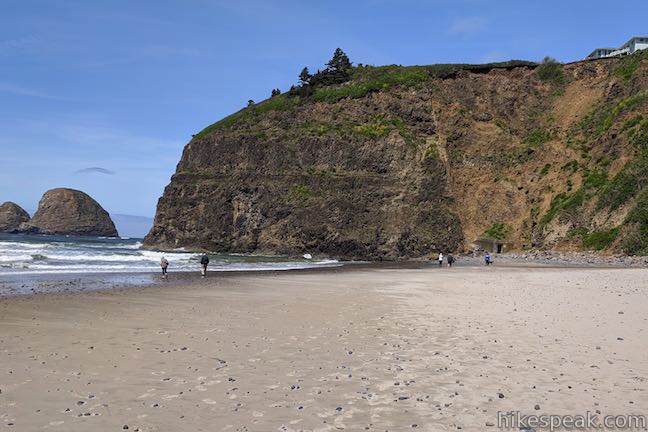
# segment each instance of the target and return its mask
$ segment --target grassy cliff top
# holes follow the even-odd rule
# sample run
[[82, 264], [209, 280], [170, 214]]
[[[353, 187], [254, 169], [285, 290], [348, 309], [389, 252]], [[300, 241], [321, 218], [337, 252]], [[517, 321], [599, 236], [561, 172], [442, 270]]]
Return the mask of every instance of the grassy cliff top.
[[482, 64], [441, 64], [418, 66], [405, 66], [397, 65], [375, 66], [361, 65], [353, 67], [346, 71], [346, 75], [342, 82], [307, 85], [292, 88], [289, 92], [277, 95], [258, 103], [253, 104], [210, 125], [195, 135], [193, 139], [201, 139], [218, 129], [228, 128], [244, 117], [269, 111], [285, 111], [291, 109], [297, 104], [311, 102], [322, 102], [333, 103], [345, 98], [361, 98], [372, 92], [384, 91], [396, 86], [411, 87], [430, 80], [451, 78], [461, 71], [481, 72], [485, 73], [494, 69], [510, 69], [518, 67], [537, 67], [538, 63], [520, 60], [509, 60], [511, 61]]

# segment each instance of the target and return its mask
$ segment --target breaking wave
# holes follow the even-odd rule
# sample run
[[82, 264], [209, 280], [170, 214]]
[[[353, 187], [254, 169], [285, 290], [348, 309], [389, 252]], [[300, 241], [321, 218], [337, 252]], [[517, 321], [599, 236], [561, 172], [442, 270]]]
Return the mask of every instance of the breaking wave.
[[[0, 234], [0, 276], [4, 274], [94, 273], [138, 272], [136, 273], [159, 271], [159, 262], [163, 256], [169, 261], [169, 271], [199, 271], [199, 255], [182, 249], [165, 252], [142, 249], [141, 239], [121, 238], [78, 238], [62, 236], [44, 236], [5, 234]], [[257, 256], [219, 254], [210, 256], [210, 270], [223, 271], [287, 270], [341, 265], [336, 260], [307, 260]]]

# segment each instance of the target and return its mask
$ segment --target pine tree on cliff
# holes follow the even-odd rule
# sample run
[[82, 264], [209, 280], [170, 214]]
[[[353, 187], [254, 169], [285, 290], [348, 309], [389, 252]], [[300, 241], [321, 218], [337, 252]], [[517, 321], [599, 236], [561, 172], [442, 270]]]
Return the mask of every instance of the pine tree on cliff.
[[333, 85], [344, 83], [350, 79], [350, 71], [352, 68], [352, 64], [348, 56], [339, 48], [337, 48], [334, 53], [325, 70], [321, 72], [320, 71], [311, 77], [310, 84], [313, 87]]
[[327, 70], [337, 73], [346, 73], [353, 66], [348, 56], [339, 48], [337, 48], [334, 53], [332, 58], [327, 64]]
[[308, 86], [312, 77], [307, 67], [304, 67], [299, 75], [299, 80], [301, 85], [304, 86]]
[[307, 67], [304, 67], [299, 75], [299, 81], [300, 85], [297, 92], [298, 96], [306, 97], [310, 96], [312, 92], [311, 85], [312, 76], [309, 71]]

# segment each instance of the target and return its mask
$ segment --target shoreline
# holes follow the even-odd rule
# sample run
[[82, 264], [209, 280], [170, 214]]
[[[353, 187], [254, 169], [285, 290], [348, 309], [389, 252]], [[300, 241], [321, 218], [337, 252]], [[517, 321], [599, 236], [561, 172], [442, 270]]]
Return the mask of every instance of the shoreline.
[[[335, 265], [317, 267], [262, 270], [226, 270], [210, 271], [206, 280], [200, 277], [199, 270], [170, 272], [168, 278], [162, 279], [159, 272], [114, 272], [64, 273], [0, 274], [0, 298], [18, 296], [24, 296], [136, 288], [174, 284], [201, 284], [212, 278], [227, 278], [239, 276], [265, 276], [286, 273], [317, 273], [322, 274], [365, 269], [439, 269], [435, 259], [413, 259], [405, 261], [384, 261], [380, 262], [342, 261]], [[634, 257], [604, 256], [579, 252], [571, 253], [555, 253], [537, 251], [526, 254], [509, 253], [493, 254], [494, 262], [493, 267], [531, 269], [549, 268], [558, 269], [627, 269], [648, 267], [648, 257]], [[454, 267], [463, 268], [475, 268], [484, 267], [482, 254], [458, 255]]]

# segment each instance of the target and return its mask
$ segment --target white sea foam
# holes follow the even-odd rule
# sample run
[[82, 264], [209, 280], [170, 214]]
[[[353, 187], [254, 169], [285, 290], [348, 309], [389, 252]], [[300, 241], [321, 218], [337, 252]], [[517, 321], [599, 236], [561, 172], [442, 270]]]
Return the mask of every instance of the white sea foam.
[[17, 249], [38, 249], [45, 248], [49, 246], [47, 243], [30, 243], [8, 242], [0, 241], [0, 253], [4, 251], [9, 251]]
[[29, 255], [0, 255], [0, 262], [15, 262], [31, 260], [33, 256]]
[[[65, 237], [19, 236], [0, 234], [0, 276], [4, 274], [20, 275], [28, 274], [83, 273], [148, 272], [159, 271], [159, 261], [164, 256], [170, 263], [170, 271], [176, 272], [191, 271], [198, 271], [199, 266], [198, 261], [199, 255], [179, 249], [165, 252], [141, 249], [142, 243], [136, 239], [96, 239]], [[336, 260], [293, 260], [277, 257], [262, 257], [238, 254], [212, 256], [209, 268], [214, 271], [287, 270], [340, 265]]]
[[70, 254], [52, 253], [48, 253], [47, 258], [53, 261], [64, 261], [87, 262], [98, 262], [102, 261], [113, 262], [141, 262], [145, 261], [154, 262], [158, 262], [164, 255], [168, 260], [175, 259], [181, 261], [186, 260], [188, 261], [194, 255], [188, 256], [177, 256], [177, 254], [149, 253], [139, 253], [130, 255], [124, 254], [78, 254], [74, 255]]

